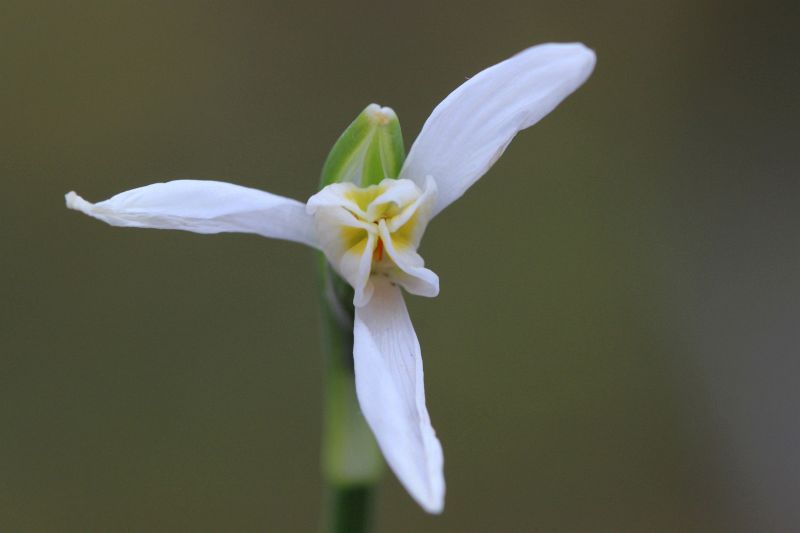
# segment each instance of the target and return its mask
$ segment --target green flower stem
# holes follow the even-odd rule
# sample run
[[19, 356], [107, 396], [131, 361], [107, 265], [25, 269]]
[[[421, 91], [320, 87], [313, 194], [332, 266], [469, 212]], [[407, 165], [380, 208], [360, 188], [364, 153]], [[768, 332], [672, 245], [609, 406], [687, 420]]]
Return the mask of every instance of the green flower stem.
[[327, 533], [366, 533], [372, 531], [372, 509], [375, 487], [383, 472], [383, 461], [375, 440], [361, 413], [356, 396], [353, 369], [353, 289], [331, 270], [323, 254], [318, 254], [317, 267], [321, 296], [325, 369], [324, 418], [322, 450], [322, 470], [326, 485], [326, 505], [322, 532]]
[[345, 487], [330, 485], [326, 496], [325, 523], [323, 527], [323, 533], [367, 533], [373, 531], [373, 514], [374, 488], [370, 485], [364, 485]]

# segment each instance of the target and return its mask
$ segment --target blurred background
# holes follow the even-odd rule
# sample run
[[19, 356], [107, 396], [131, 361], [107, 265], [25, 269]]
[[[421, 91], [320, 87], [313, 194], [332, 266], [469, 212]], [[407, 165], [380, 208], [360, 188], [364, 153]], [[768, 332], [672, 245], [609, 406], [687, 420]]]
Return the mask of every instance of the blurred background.
[[408, 148], [434, 105], [468, 77], [534, 43], [581, 40], [597, 51], [598, 67], [588, 83], [541, 123], [519, 135], [490, 173], [429, 227], [420, 252], [442, 281], [439, 299], [407, 298], [425, 356], [429, 411], [445, 449], [448, 496], [443, 516], [424, 515], [389, 473], [381, 487], [377, 521], [381, 532], [800, 532], [799, 327], [800, 212], [798, 4], [695, 1], [643, 2], [258, 2], [10, 1], [2, 7], [0, 178], [3, 188], [0, 287], [0, 532], [85, 532], [316, 531], [322, 486], [318, 467], [322, 366], [311, 252], [299, 245], [247, 236], [114, 229], [64, 207], [63, 194], [74, 189], [93, 202], [137, 186], [174, 178], [222, 179], [303, 200], [314, 193], [323, 159], [341, 131], [370, 101], [393, 107], [401, 118]]

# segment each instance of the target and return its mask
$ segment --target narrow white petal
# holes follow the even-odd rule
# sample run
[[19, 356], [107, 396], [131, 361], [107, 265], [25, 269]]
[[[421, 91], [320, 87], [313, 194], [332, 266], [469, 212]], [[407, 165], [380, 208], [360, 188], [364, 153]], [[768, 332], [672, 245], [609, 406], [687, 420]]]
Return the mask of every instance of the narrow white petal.
[[372, 262], [372, 256], [377, 243], [377, 226], [358, 219], [352, 212], [339, 206], [317, 205], [312, 206], [311, 202], [320, 195], [316, 195], [309, 200], [308, 209], [312, 212], [319, 246], [332, 266], [355, 290], [354, 306], [365, 305], [372, 293], [372, 288], [369, 280]]
[[580, 43], [562, 44], [551, 43], [532, 47], [479, 73], [460, 86], [436, 107], [422, 128], [407, 157], [399, 178], [412, 179], [421, 186], [428, 174], [435, 179], [438, 187], [438, 196], [432, 217], [459, 197], [490, 168], [503, 152], [517, 132], [533, 125], [551, 111], [565, 98], [585, 82], [594, 68], [595, 53]]
[[409, 180], [391, 180], [391, 185], [371, 202], [367, 210], [368, 217], [372, 220], [377, 220], [386, 209], [388, 203], [397, 208], [401, 208], [414, 202], [420, 195], [420, 190], [414, 182]]
[[436, 297], [439, 293], [439, 278], [435, 273], [424, 267], [424, 260], [413, 248], [406, 246], [396, 247], [384, 219], [379, 222], [379, 234], [386, 252], [391, 259], [395, 267], [389, 274], [389, 277], [395, 280], [409, 292], [416, 295], [430, 297]]
[[354, 359], [357, 394], [362, 411], [390, 467], [413, 498], [429, 513], [439, 513], [443, 509], [445, 488], [443, 472], [443, 456], [441, 446], [431, 425], [425, 402], [422, 361], [420, 347], [399, 288], [390, 283], [386, 278], [374, 276], [374, 293], [367, 306], [356, 308], [354, 334]]
[[267, 237], [289, 240], [317, 247], [312, 217], [306, 213], [305, 205], [297, 201], [262, 191], [223, 182], [192, 180], [177, 180], [137, 188], [118, 194], [107, 200], [92, 204], [71, 191], [66, 196], [67, 207], [78, 210], [114, 226], [184, 230], [199, 233], [241, 232], [258, 234]]
[[436, 184], [432, 177], [428, 176], [425, 181], [423, 192], [412, 204], [404, 208], [402, 212], [388, 221], [387, 226], [391, 233], [396, 233], [395, 238], [403, 239], [415, 249], [419, 247], [422, 236], [432, 216], [431, 214], [436, 202], [437, 189]]
[[346, 274], [353, 273], [345, 278], [351, 285], [354, 289], [354, 296], [353, 303], [355, 307], [360, 307], [366, 305], [372, 296], [373, 292], [373, 285], [371, 278], [372, 256], [377, 242], [377, 238], [374, 233], [369, 233], [364, 249], [361, 255], [352, 260], [353, 254], [348, 253], [344, 255], [340, 264], [339, 270]]
[[366, 213], [360, 208], [356, 202], [349, 198], [347, 193], [353, 190], [353, 185], [349, 182], [345, 183], [337, 183], [329, 185], [310, 197], [306, 205], [307, 214], [314, 215], [320, 208], [337, 207], [343, 207], [360, 216], [366, 219]]

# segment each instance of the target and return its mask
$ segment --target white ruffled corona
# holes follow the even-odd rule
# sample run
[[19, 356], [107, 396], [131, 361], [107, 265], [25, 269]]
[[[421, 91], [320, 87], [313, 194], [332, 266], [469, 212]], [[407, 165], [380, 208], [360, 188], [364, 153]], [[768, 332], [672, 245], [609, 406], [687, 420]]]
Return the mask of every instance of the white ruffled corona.
[[[417, 250], [428, 222], [486, 173], [519, 131], [535, 124], [588, 79], [596, 62], [594, 53], [581, 44], [548, 44], [532, 47], [471, 77], [436, 107], [424, 125], [401, 168], [398, 178], [364, 186], [362, 167], [352, 167], [353, 158], [331, 172], [350, 181], [330, 184], [311, 197], [306, 204], [262, 191], [215, 181], [179, 180], [136, 188], [92, 205], [73, 192], [66, 194], [66, 205], [115, 226], [187, 230], [200, 233], [243, 232], [294, 241], [322, 250], [333, 268], [354, 288], [354, 367], [359, 404], [388, 464], [414, 499], [428, 512], [439, 513], [444, 507], [443, 451], [432, 427], [425, 402], [421, 352], [400, 288], [412, 294], [433, 297], [439, 293], [439, 278], [426, 267]], [[361, 155], [375, 149], [383, 165], [399, 164], [385, 148], [386, 139], [377, 137], [356, 146]], [[374, 105], [367, 107], [367, 119], [380, 121], [397, 120], [392, 110]]]
[[350, 183], [331, 184], [309, 199], [306, 212], [313, 215], [319, 244], [332, 266], [355, 289], [354, 306], [361, 307], [368, 303], [373, 294], [375, 277], [384, 277], [398, 284], [413, 294], [431, 297], [439, 294], [439, 277], [424, 266], [424, 261], [416, 251], [428, 222], [435, 201], [436, 185], [432, 179], [428, 179], [423, 191], [410, 179], [384, 179], [377, 185], [362, 188]]

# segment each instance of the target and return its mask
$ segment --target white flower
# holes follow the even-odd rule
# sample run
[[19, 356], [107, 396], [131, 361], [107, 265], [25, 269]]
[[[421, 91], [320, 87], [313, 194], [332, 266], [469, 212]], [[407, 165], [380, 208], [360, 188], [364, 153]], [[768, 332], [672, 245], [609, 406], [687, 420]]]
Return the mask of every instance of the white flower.
[[[399, 287], [416, 295], [437, 296], [440, 282], [416, 251], [428, 222], [462, 194], [492, 166], [518, 131], [535, 124], [585, 81], [594, 67], [595, 53], [580, 44], [543, 44], [526, 50], [475, 75], [441, 102], [429, 117], [404, 162], [398, 179], [385, 179], [378, 184], [360, 188], [360, 181], [330, 184], [308, 200], [307, 204], [261, 191], [216, 181], [177, 180], [133, 189], [96, 204], [88, 203], [73, 192], [66, 194], [67, 206], [116, 226], [187, 230], [200, 233], [243, 232], [299, 242], [322, 250], [333, 267], [355, 289], [354, 362], [357, 394], [363, 413], [390, 467], [411, 495], [428, 513], [442, 512], [444, 500], [443, 456], [425, 405], [421, 351]], [[391, 110], [373, 105], [368, 108], [378, 119], [395, 117]]]

